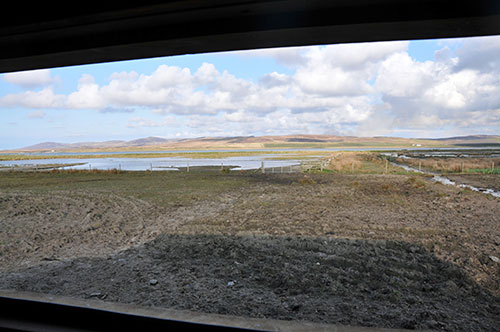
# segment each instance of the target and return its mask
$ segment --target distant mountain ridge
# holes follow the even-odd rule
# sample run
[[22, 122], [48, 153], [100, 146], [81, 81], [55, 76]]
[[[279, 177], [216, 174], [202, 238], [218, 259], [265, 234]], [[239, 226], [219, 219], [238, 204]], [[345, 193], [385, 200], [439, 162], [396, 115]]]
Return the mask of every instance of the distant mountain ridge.
[[432, 140], [436, 140], [439, 141], [446, 140], [479, 140], [493, 138], [497, 138], [500, 136], [496, 135], [468, 135], [466, 136], [457, 136], [445, 138], [436, 138]]
[[122, 140], [112, 140], [100, 142], [85, 142], [69, 143], [45, 142], [18, 149], [15, 151], [48, 151], [77, 150], [124, 149], [124, 150], [136, 148], [143, 149], [148, 147], [162, 149], [201, 148], [212, 147], [216, 148], [231, 147], [239, 148], [243, 147], [254, 148], [261, 148], [267, 145], [285, 144], [289, 144], [300, 146], [306, 144], [334, 144], [339, 145], [346, 144], [346, 146], [361, 145], [397, 144], [413, 146], [423, 144], [429, 145], [438, 144], [471, 146], [475, 144], [500, 145], [500, 135], [475, 135], [428, 139], [422, 138], [415, 139], [379, 136], [375, 137], [340, 136], [334, 135], [284, 135], [282, 136], [244, 136], [222, 137], [206, 137], [175, 139], [169, 139], [158, 137], [150, 137], [140, 138], [128, 141]]
[[116, 148], [138, 146], [147, 146], [152, 145], [165, 144], [173, 141], [174, 140], [157, 137], [149, 137], [145, 138], [142, 138], [129, 141], [119, 140], [114, 140], [99, 142], [86, 142], [68, 143], [46, 142], [41, 143], [25, 147], [18, 150], [57, 150], [80, 149], [89, 149], [112, 148]]

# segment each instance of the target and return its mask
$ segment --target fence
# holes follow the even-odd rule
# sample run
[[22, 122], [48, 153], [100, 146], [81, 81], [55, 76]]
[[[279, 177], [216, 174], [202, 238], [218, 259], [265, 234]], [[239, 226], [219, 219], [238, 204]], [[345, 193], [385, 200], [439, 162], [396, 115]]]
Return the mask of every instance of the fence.
[[[272, 160], [260, 161], [260, 165], [258, 160], [239, 160], [237, 161], [230, 161], [220, 162], [220, 164], [195, 164], [186, 162], [182, 165], [177, 163], [177, 164], [169, 166], [157, 166], [150, 164], [149, 170], [177, 170], [187, 172], [192, 172], [229, 171], [233, 169], [239, 170], [256, 171], [265, 174], [276, 174], [297, 173], [315, 171], [321, 171], [326, 167], [327, 162], [323, 160], [316, 160], [298, 161], [292, 164], [281, 161]], [[245, 163], [249, 163], [253, 165], [245, 165]]]
[[316, 171], [322, 171], [326, 166], [328, 161], [318, 159], [312, 160], [261, 160], [255, 159], [219, 160], [215, 159], [209, 160], [184, 160], [180, 159], [174, 160], [155, 160], [147, 159], [143, 160], [137, 159], [127, 161], [125, 160], [115, 159], [113, 160], [102, 160], [89, 162], [52, 164], [26, 164], [21, 167], [6, 167], [5, 170], [43, 171], [47, 171], [53, 169], [64, 169], [87, 170], [92, 171], [96, 170], [141, 171], [170, 171], [193, 172], [225, 172], [233, 170], [242, 170], [258, 172], [265, 174], [273, 174], [296, 173]]
[[319, 171], [323, 171], [327, 166], [330, 162], [330, 160], [320, 159], [315, 159], [313, 160], [305, 160], [301, 162], [301, 171], [304, 172]]
[[290, 162], [279, 160], [247, 160], [240, 159], [236, 160], [226, 160], [222, 161], [218, 160], [190, 161], [182, 161], [180, 160], [176, 162], [158, 164], [150, 163], [146, 170], [173, 170], [185, 172], [212, 172], [217, 171], [221, 172], [235, 170], [253, 171], [265, 174], [274, 174], [297, 173], [302, 172], [303, 170], [301, 161], [290, 161]]
[[298, 173], [302, 172], [302, 167], [300, 164], [294, 165], [279, 166], [271, 167], [265, 167], [265, 163], [263, 162], [261, 167], [260, 169], [263, 174], [275, 174], [294, 173]]

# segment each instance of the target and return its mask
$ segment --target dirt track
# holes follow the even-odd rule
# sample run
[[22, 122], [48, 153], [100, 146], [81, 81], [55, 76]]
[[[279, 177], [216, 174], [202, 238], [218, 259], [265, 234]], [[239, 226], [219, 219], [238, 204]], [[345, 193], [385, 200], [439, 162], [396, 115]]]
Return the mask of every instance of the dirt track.
[[[249, 175], [218, 175], [210, 181], [241, 181], [237, 177], [244, 177], [244, 182], [213, 194], [209, 192], [178, 204], [157, 204], [153, 199], [120, 193], [110, 180], [98, 191], [62, 187], [45, 194], [20, 186], [0, 189], [1, 256], [0, 288], [97, 298], [104, 300], [246, 316], [304, 320], [369, 326], [476, 331], [494, 331], [500, 324], [500, 264], [490, 257], [500, 257], [500, 200], [486, 195], [430, 182], [427, 178], [401, 175]], [[154, 182], [167, 181], [157, 174]]]

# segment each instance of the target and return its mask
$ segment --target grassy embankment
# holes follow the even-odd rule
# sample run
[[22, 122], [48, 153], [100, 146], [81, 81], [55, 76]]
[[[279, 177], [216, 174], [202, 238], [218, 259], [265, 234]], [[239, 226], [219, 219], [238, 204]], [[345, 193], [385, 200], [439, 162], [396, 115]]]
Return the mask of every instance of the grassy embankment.
[[399, 167], [395, 166], [387, 162], [386, 158], [375, 152], [360, 152], [342, 151], [331, 155], [330, 162], [325, 171], [327, 172], [340, 173], [365, 174], [406, 174], [410, 173]]

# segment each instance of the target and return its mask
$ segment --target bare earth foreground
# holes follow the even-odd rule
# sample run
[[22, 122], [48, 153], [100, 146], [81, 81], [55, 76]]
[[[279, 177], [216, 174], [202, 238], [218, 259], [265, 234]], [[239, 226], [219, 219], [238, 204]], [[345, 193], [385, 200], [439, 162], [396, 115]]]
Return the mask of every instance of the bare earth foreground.
[[[434, 183], [428, 178], [416, 175], [278, 174], [169, 173], [165, 172], [11, 173], [0, 173], [0, 289], [27, 291], [134, 304], [232, 315], [353, 325], [458, 331], [498, 331], [500, 319], [500, 199], [480, 193]], [[498, 175], [488, 179], [498, 185]]]

